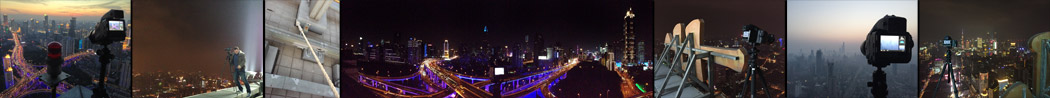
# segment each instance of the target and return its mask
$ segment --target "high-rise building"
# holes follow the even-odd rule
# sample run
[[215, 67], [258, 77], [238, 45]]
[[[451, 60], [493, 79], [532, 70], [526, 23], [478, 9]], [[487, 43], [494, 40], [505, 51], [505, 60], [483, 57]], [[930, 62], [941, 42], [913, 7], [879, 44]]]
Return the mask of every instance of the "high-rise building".
[[845, 42], [843, 42], [839, 50], [841, 51], [839, 51], [841, 54], [842, 55], [846, 54], [845, 49]]
[[2, 19], [3, 19], [1, 23], [0, 21], [0, 24], [6, 24], [8, 20], [8, 15], [6, 14], [4, 14]]
[[57, 27], [56, 22], [55, 20], [51, 20], [47, 27], [46, 27], [49, 32], [47, 33], [57, 33], [57, 30], [53, 28], [56, 28]]
[[31, 18], [30, 21], [28, 21], [24, 22], [21, 29], [20, 29], [21, 31], [19, 32], [27, 32], [29, 31], [29, 27], [32, 20], [33, 21]]
[[534, 50], [530, 51], [535, 55], [530, 56], [535, 60], [536, 59], [541, 55], [545, 54], [544, 41], [542, 34], [536, 33], [534, 37], [535, 37], [532, 45], [533, 45], [532, 49]]
[[[835, 91], [831, 91], [837, 86], [836, 82], [837, 83], [834, 79], [836, 79], [834, 73], [834, 63], [829, 63], [831, 62], [827, 63], [828, 69], [826, 81], [827, 81], [827, 86], [825, 87], [826, 91], [833, 92]], [[828, 96], [835, 96], [835, 93], [830, 93], [828, 94], [832, 94]]]
[[445, 58], [450, 58], [449, 53], [449, 51], [448, 40], [444, 40], [443, 47], [443, 53], [442, 57]]
[[44, 19], [42, 25], [43, 23], [42, 28], [43, 26], [45, 31], [46, 30], [48, 32], [50, 32], [50, 28], [49, 30], [50, 24], [48, 24], [49, 18], [50, 17], [46, 14], [44, 14]]
[[76, 32], [75, 34], [76, 27], [75, 29], [76, 25], [75, 26], [76, 22], [76, 17], [72, 17], [70, 21], [67, 25], [68, 25], [68, 29], [69, 29], [67, 33], [67, 36], [74, 37], [75, 37]]
[[637, 48], [636, 55], [637, 53], [636, 58], [640, 64], [641, 61], [642, 62], [644, 62], [646, 60], [645, 57], [645, 43], [643, 42], [638, 42], [637, 45], [636, 50]]
[[623, 62], [629, 65], [631, 65], [637, 61], [635, 57], [633, 56], [636, 56], [635, 52], [635, 44], [634, 23], [634, 19], [635, 15], [633, 13], [631, 8], [629, 8], [626, 13], [624, 17], [624, 22], [625, 22], [623, 26], [624, 28], [624, 51], [623, 49], [624, 55]]
[[407, 56], [406, 62], [413, 63], [417, 63], [422, 61], [422, 55], [421, 51], [420, 46], [422, 46], [422, 40], [418, 40], [414, 38], [409, 38], [409, 39], [406, 44], [406, 48], [405, 49], [407, 52], [406, 56]]
[[[3, 79], [1, 80], [0, 81], [0, 91], [5, 91], [8, 86], [8, 81], [12, 81], [14, 80], [11, 71], [13, 71], [13, 70], [9, 71], [6, 69], [10, 68], [11, 64], [8, 63], [9, 57], [10, 59], [9, 54], [7, 57], [3, 58], [2, 57], [2, 62], [0, 62], [2, 65], [0, 69], [4, 69], [1, 71], [0, 72], [0, 79]], [[5, 17], [7, 16], [5, 15], [4, 15]]]
[[30, 19], [30, 20], [25, 23], [27, 24], [24, 24], [29, 27], [24, 28], [22, 29], [30, 29], [32, 28], [27, 28], [30, 27], [36, 27], [34, 26], [39, 25], [37, 21], [35, 19], [31, 18]]

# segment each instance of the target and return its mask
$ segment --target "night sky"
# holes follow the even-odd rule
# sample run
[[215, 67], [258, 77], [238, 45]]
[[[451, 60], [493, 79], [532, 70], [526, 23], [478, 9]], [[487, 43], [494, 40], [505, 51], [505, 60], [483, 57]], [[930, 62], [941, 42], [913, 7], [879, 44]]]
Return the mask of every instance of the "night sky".
[[[540, 33], [548, 46], [560, 41], [563, 47], [574, 47], [578, 45], [586, 50], [591, 50], [603, 43], [611, 43], [623, 39], [623, 33], [624, 17], [629, 6], [633, 8], [635, 15], [635, 25], [636, 41], [646, 41], [646, 51], [651, 51], [653, 34], [652, 23], [653, 16], [652, 1], [640, 0], [513, 0], [506, 1], [494, 0], [416, 1], [400, 0], [354, 0], [345, 2], [342, 10], [343, 28], [341, 36], [344, 42], [356, 42], [359, 37], [364, 36], [366, 40], [375, 42], [376, 38], [392, 39], [394, 35], [400, 33], [404, 39], [414, 37], [438, 45], [447, 38], [454, 48], [458, 42], [472, 42], [487, 39], [495, 46], [510, 45], [524, 42], [526, 34]], [[489, 33], [482, 32], [487, 25]]]
[[919, 3], [919, 15], [924, 19], [920, 21], [921, 33], [919, 41], [923, 43], [932, 42], [942, 40], [945, 35], [950, 34], [953, 38], [957, 39], [961, 37], [960, 32], [966, 31], [966, 39], [974, 39], [980, 36], [987, 38], [986, 32], [999, 32], [995, 36], [1001, 40], [1021, 40], [1027, 43], [1027, 39], [1037, 33], [1042, 32], [1050, 31], [1050, 1], [1042, 0], [1014, 0], [996, 1], [974, 0], [921, 0]]
[[742, 29], [743, 25], [749, 24], [753, 24], [773, 34], [778, 38], [785, 38], [785, 9], [785, 1], [781, 0], [666, 0], [656, 2], [656, 13], [658, 17], [656, 19], [655, 32], [658, 38], [654, 40], [662, 43], [666, 33], [671, 33], [676, 23], [682, 23], [683, 26], [693, 19], [702, 18], [706, 24], [702, 28], [704, 29], [704, 40], [717, 41], [717, 40], [728, 41], [732, 39], [741, 37]]
[[233, 46], [240, 46], [248, 56], [248, 65], [253, 65], [253, 57], [258, 65], [262, 56], [251, 56], [261, 54], [262, 36], [262, 15], [262, 1], [246, 0], [226, 1], [192, 0], [171, 1], [167, 0], [144, 0], [132, 2], [136, 11], [134, 15], [136, 23], [130, 26], [134, 32], [133, 37], [133, 72], [141, 73], [170, 70], [199, 71], [209, 74], [229, 75], [230, 67], [225, 64], [225, 56], [224, 49]]

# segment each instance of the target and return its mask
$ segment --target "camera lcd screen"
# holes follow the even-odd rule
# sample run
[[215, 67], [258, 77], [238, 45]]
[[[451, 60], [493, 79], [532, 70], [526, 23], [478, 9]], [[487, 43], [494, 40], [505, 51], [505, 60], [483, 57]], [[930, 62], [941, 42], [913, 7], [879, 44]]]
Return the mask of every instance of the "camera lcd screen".
[[111, 21], [108, 21], [109, 27], [109, 31], [123, 31], [125, 30], [124, 21], [113, 20], [109, 20]]
[[503, 75], [504, 73], [504, 71], [505, 69], [501, 67], [498, 67], [494, 68], [494, 75]]
[[750, 36], [750, 33], [752, 33], [748, 30], [745, 30], [742, 35], [742, 37], [747, 38], [751, 37]]
[[947, 45], [951, 45], [951, 43], [952, 45], [951, 40], [944, 40], [944, 43], [942, 44]]
[[904, 40], [905, 40], [904, 37], [899, 36], [895, 35], [880, 35], [880, 51], [905, 51], [906, 44]]

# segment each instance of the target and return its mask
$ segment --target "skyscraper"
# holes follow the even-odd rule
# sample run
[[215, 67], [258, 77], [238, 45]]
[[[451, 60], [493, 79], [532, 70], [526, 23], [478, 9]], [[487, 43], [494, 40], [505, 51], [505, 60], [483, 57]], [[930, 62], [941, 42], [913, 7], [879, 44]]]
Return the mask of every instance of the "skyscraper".
[[644, 62], [646, 60], [645, 57], [645, 43], [643, 42], [638, 42], [637, 47], [635, 48], [637, 48], [636, 52], [637, 56], [636, 57], [639, 63]]
[[76, 28], [75, 29], [76, 24], [75, 26], [76, 22], [76, 17], [72, 17], [70, 21], [67, 25], [68, 25], [68, 29], [69, 29], [67, 33], [67, 36], [74, 37]]
[[4, 20], [0, 21], [0, 24], [6, 24], [8, 20], [8, 15], [6, 14], [3, 15], [3, 19]]
[[449, 55], [449, 51], [448, 40], [444, 40], [443, 47], [443, 53], [444, 53], [442, 57], [444, 58], [448, 58], [450, 57]]
[[44, 28], [47, 32], [50, 32], [50, 24], [48, 24], [49, 18], [50, 17], [46, 14], [44, 14], [44, 19], [42, 28], [43, 26]]
[[624, 28], [624, 34], [625, 38], [624, 43], [624, 48], [623, 53], [624, 51], [624, 57], [623, 62], [629, 65], [633, 64], [637, 61], [634, 56], [636, 55], [635, 52], [635, 45], [634, 24], [634, 15], [631, 8], [629, 8], [626, 13], [624, 17], [624, 22], [625, 22], [623, 26]]
[[535, 54], [530, 57], [534, 57], [531, 59], [538, 59], [539, 55], [546, 54], [544, 53], [545, 49], [544, 40], [542, 35], [538, 33], [536, 33], [534, 37], [535, 37], [532, 45], [534, 45], [532, 49], [534, 51], [529, 51]]
[[[57, 32], [57, 30], [53, 30], [57, 27], [56, 21], [55, 20], [51, 20], [49, 24], [46, 27], [49, 32], [47, 33], [53, 33]], [[46, 20], [45, 22], [47, 22]]]

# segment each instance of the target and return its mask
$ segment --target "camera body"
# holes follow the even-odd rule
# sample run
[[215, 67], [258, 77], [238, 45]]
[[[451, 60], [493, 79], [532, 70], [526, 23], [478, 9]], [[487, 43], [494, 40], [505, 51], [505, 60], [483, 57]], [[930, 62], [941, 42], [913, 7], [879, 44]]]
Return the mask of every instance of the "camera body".
[[126, 40], [125, 39], [127, 36], [126, 32], [127, 28], [124, 17], [124, 10], [110, 10], [102, 16], [100, 21], [96, 25], [95, 29], [89, 37], [92, 43], [104, 45], [107, 45], [114, 42]]
[[866, 57], [869, 64], [878, 67], [883, 67], [887, 66], [891, 63], [906, 63], [910, 62], [912, 55], [912, 48], [914, 48], [914, 42], [912, 37], [909, 32], [906, 31], [906, 19], [904, 18], [891, 15], [887, 15], [878, 21], [873, 27], [867, 36], [861, 47], [861, 51]]
[[942, 46], [950, 48], [957, 46], [958, 46], [958, 42], [954, 40], [949, 36], [945, 36], [943, 40], [942, 41]]
[[744, 40], [745, 40], [749, 43], [756, 44], [760, 44], [771, 43], [775, 40], [772, 34], [771, 34], [752, 24], [748, 24], [748, 25], [743, 26], [743, 32], [742, 36]]

